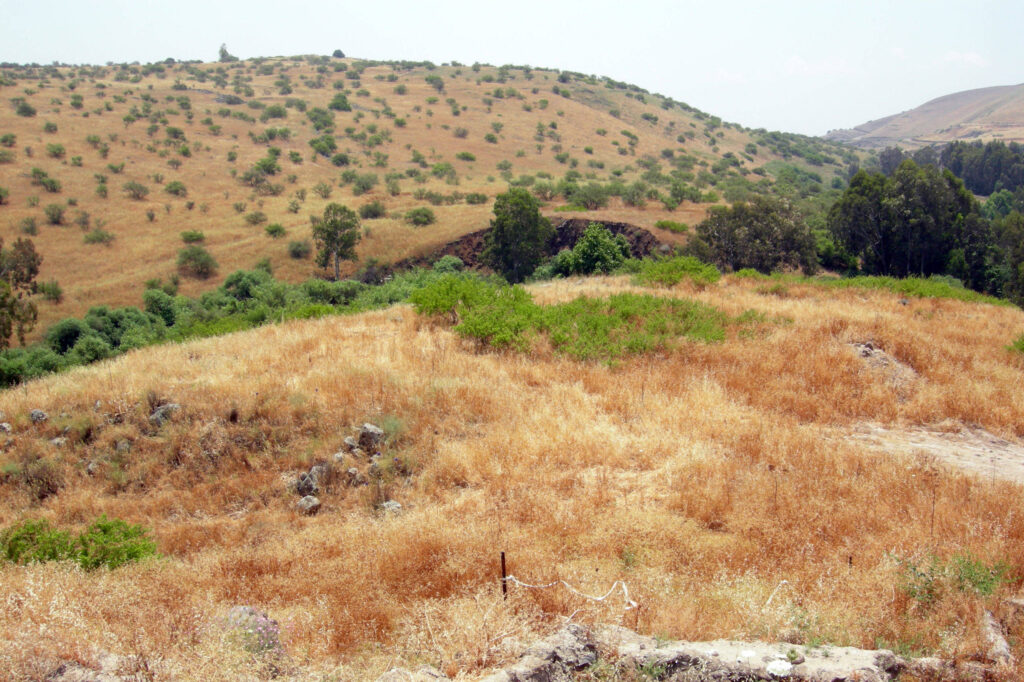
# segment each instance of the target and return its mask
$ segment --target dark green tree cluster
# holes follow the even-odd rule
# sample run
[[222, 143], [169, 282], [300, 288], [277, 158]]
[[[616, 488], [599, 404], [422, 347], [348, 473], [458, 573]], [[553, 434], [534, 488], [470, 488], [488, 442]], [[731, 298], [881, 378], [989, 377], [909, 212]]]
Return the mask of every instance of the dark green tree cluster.
[[773, 271], [799, 268], [808, 274], [818, 269], [814, 237], [800, 214], [788, 201], [755, 195], [750, 202], [738, 202], [731, 207], [712, 207], [709, 217], [696, 227], [696, 236], [687, 246], [691, 254], [725, 269], [737, 270], [751, 268], [767, 274]]
[[540, 203], [524, 188], [511, 188], [508, 192], [497, 197], [493, 208], [494, 218], [491, 222], [491, 229], [486, 235], [482, 260], [512, 283], [520, 283], [529, 276], [545, 257], [549, 243], [554, 235], [554, 229], [548, 220], [540, 215]]
[[978, 202], [950, 170], [938, 171], [934, 165], [920, 166], [908, 158], [902, 162], [890, 177], [860, 171], [851, 179], [850, 186], [829, 212], [828, 225], [837, 245], [856, 260], [861, 272], [871, 275], [912, 276], [952, 275], [974, 290], [1001, 295], [1016, 266], [1007, 259], [1013, 256], [1001, 247], [993, 226], [981, 213]]
[[984, 144], [979, 141], [973, 143], [955, 142], [945, 147], [939, 156], [942, 166], [961, 178], [968, 189], [979, 195], [989, 195], [1002, 189], [1014, 192], [1024, 187], [1024, 145], [994, 141]]

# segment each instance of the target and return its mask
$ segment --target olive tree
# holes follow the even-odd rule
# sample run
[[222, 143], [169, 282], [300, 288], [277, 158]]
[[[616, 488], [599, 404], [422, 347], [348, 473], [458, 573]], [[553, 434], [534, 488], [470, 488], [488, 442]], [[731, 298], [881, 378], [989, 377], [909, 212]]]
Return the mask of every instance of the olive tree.
[[313, 231], [313, 238], [317, 247], [316, 261], [319, 266], [326, 268], [333, 262], [335, 280], [340, 279], [340, 260], [357, 260], [355, 246], [361, 238], [359, 218], [354, 211], [338, 203], [331, 203], [326, 207], [322, 216], [311, 216]]

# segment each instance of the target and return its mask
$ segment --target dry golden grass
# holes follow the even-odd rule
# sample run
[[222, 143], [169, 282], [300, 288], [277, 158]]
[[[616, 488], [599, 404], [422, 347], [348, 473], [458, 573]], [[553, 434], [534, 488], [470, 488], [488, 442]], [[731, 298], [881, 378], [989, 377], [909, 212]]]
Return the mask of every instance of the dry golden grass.
[[[510, 161], [512, 175], [546, 173], [558, 180], [571, 166], [555, 160], [555, 144], [579, 163], [577, 170], [593, 180], [607, 181], [616, 170], [627, 183], [644, 173], [636, 160], [649, 156], [669, 168], [661, 150], [670, 149], [711, 165], [728, 151], [739, 155], [752, 137], [737, 128], [718, 128], [713, 139], [703, 136], [705, 121], [677, 107], [666, 112], [655, 95], [643, 102], [596, 82], [576, 81], [558, 86], [573, 93], [569, 100], [552, 92], [558, 72], [535, 69], [529, 81], [521, 70], [512, 70], [506, 83], [481, 81], [498, 76], [498, 70], [445, 67], [396, 71], [385, 65], [367, 67], [357, 87], [344, 73], [327, 70], [322, 89], [307, 86], [319, 74], [304, 58], [244, 62], [226, 71], [229, 81], [239, 74], [255, 92], [243, 99], [270, 105], [301, 98], [311, 107], [325, 107], [335, 94], [334, 81], [344, 81], [354, 112], [335, 112], [338, 149], [349, 154], [358, 173], [377, 173], [381, 182], [368, 194], [355, 198], [351, 186], [338, 186], [341, 169], [313, 153], [308, 141], [318, 136], [304, 113], [290, 107], [285, 118], [252, 123], [217, 115], [226, 106], [217, 99], [234, 91], [196, 80], [183, 65], [168, 65], [164, 74], [145, 75], [136, 83], [115, 80], [116, 68], [94, 77], [63, 66], [44, 78], [18, 80], [0, 87], [0, 134], [15, 133], [14, 163], [0, 165], [0, 185], [10, 190], [9, 204], [0, 207], [0, 235], [8, 244], [21, 235], [21, 220], [34, 217], [40, 233], [33, 238], [44, 259], [39, 281], [56, 279], [64, 289], [65, 301], [58, 305], [40, 301], [40, 320], [35, 336], [60, 318], [83, 315], [93, 305], [140, 305], [144, 281], [173, 274], [182, 230], [202, 230], [206, 235], [206, 247], [220, 264], [218, 275], [203, 281], [184, 279], [181, 293], [192, 296], [214, 288], [231, 272], [269, 257], [277, 277], [295, 283], [316, 271], [310, 260], [296, 261], [286, 255], [288, 241], [311, 238], [309, 216], [320, 213], [330, 200], [353, 206], [380, 199], [391, 216], [427, 203], [412, 196], [420, 188], [445, 194], [483, 192], [493, 197], [508, 188], [496, 164]], [[371, 233], [358, 248], [360, 258], [391, 262], [428, 252], [446, 242], [489, 225], [490, 205], [462, 205], [435, 207], [439, 223], [416, 231], [399, 220], [365, 222]], [[259, 197], [229, 173], [243, 173], [273, 145], [281, 149], [281, 196]], [[671, 213], [652, 201], [645, 209], [614, 206], [599, 216], [652, 228], [656, 220], [666, 218], [697, 224], [708, 207], [688, 203]], [[83, 233], [72, 222], [80, 209], [117, 237], [110, 246], [82, 244]], [[398, 197], [388, 195], [383, 176], [420, 168], [411, 161], [415, 150], [427, 159], [426, 184], [403, 178]], [[270, 239], [262, 225], [250, 227], [232, 205], [244, 201], [247, 212], [259, 209], [289, 232], [284, 239]], [[345, 128], [362, 131], [372, 124], [392, 137], [379, 146], [368, 147], [346, 135]], [[39, 167], [64, 185], [60, 194], [49, 194], [31, 183], [31, 168]], [[193, 150], [189, 158], [180, 157], [175, 146], [165, 146], [167, 126], [181, 128]], [[158, 128], [150, 135], [148, 117], [126, 126], [122, 117], [145, 104], [150, 97]], [[47, 226], [42, 208], [71, 200], [64, 227]], [[291, 140], [258, 144], [249, 138], [271, 127], [291, 129]], [[438, 162], [450, 162], [458, 173], [458, 185], [450, 185], [428, 172]], [[35, 118], [18, 117], [8, 100], [19, 96], [38, 109]], [[144, 201], [126, 198], [121, 185], [138, 181], [151, 189]], [[184, 182], [189, 196], [178, 198], [162, 191], [171, 180]], [[103, 200], [95, 195], [97, 173], [106, 174], [109, 196]], [[85, 139], [94, 134], [111, 148], [106, 159]], [[45, 146], [56, 142], [67, 148], [63, 159], [48, 158]], [[311, 189], [322, 181], [334, 187], [330, 199], [320, 199]], [[444, 77], [445, 93], [438, 93], [423, 79], [432, 74]], [[283, 74], [291, 79], [292, 94], [281, 95], [274, 83]], [[515, 88], [523, 98], [492, 98], [494, 89]], [[299, 189], [308, 192], [297, 214], [287, 209]], [[495, 123], [503, 125], [495, 145], [483, 140]], [[748, 167], [754, 168], [775, 157], [764, 148]], [[631, 154], [618, 154], [629, 147], [623, 129], [640, 138]], [[537, 125], [561, 138], [536, 142]], [[190, 97], [192, 118], [171, 99]], [[261, 111], [238, 105], [227, 108], [258, 118]], [[83, 109], [70, 107], [72, 94], [83, 96]], [[457, 160], [458, 152], [472, 152], [475, 162]], [[208, 118], [222, 129], [216, 134], [201, 122]], [[383, 166], [374, 165], [374, 152], [387, 155]], [[125, 164], [121, 174], [109, 172], [107, 164]], [[42, 132], [45, 121], [58, 125], [55, 133]], [[446, 100], [451, 97], [461, 109], [456, 117]], [[302, 155], [301, 165], [288, 160], [292, 151]], [[641, 118], [645, 113], [659, 116], [657, 125]], [[684, 131], [694, 133], [696, 139], [676, 140]], [[456, 127], [468, 130], [465, 139], [454, 136]], [[197, 65], [211, 74], [220, 64]], [[259, 72], [264, 65], [273, 65], [273, 75]], [[399, 127], [385, 111], [407, 122]], [[167, 164], [174, 158], [182, 163], [176, 171]], [[81, 167], [70, 164], [75, 156], [83, 158]], [[680, 239], [664, 232], [666, 242]], [[173, 89], [177, 80], [189, 89]]]
[[[527, 643], [570, 617], [586, 622], [616, 622], [671, 638], [776, 637], [867, 646], [886, 643], [968, 658], [985, 649], [978, 634], [979, 612], [1016, 590], [1024, 560], [1024, 517], [1019, 486], [966, 476], [921, 460], [882, 456], [841, 436], [856, 422], [975, 424], [1011, 439], [1024, 437], [1024, 363], [1004, 348], [1024, 327], [1020, 309], [916, 299], [904, 307], [893, 294], [792, 285], [787, 298], [759, 293], [757, 283], [729, 278], [700, 291], [681, 285], [663, 295], [697, 298], [733, 314], [754, 308], [775, 319], [756, 335], [713, 345], [684, 344], [672, 351], [608, 365], [568, 361], [539, 348], [529, 355], [482, 352], [404, 306], [358, 316], [296, 322], [183, 345], [155, 347], [0, 393], [0, 409], [14, 425], [0, 464], [47, 458], [63, 473], [63, 489], [37, 503], [12, 475], [0, 487], [0, 525], [38, 516], [75, 529], [102, 513], [149, 526], [166, 558], [98, 574], [55, 565], [0, 567], [0, 667], [23, 679], [45, 674], [62, 657], [95, 666], [101, 651], [141, 656], [158, 679], [235, 679], [245, 670], [264, 675], [227, 641], [219, 621], [233, 604], [254, 604], [278, 620], [293, 664], [351, 679], [371, 679], [393, 665], [430, 662], [448, 673], [470, 675], [513, 659]], [[387, 427], [386, 461], [399, 458], [378, 487], [331, 484], [318, 517], [299, 516], [282, 477], [331, 456], [365, 420]], [[988, 562], [1005, 560], [1016, 577], [990, 598], [950, 590], [929, 606], [900, 590], [897, 556], [918, 561], [968, 552]], [[626, 611], [620, 594], [594, 605], [563, 591], [514, 588], [504, 604], [498, 586], [498, 551], [507, 551], [510, 572], [529, 584], [562, 579], [593, 595], [623, 579], [640, 608]], [[912, 394], [900, 398], [847, 345], [869, 338], [921, 375]], [[551, 282], [532, 288], [537, 300], [547, 302], [635, 289], [624, 277]], [[150, 403], [178, 401], [184, 409], [160, 430], [147, 422]], [[387, 498], [403, 504], [401, 515], [383, 515], [375, 506]], [[33, 407], [50, 412], [50, 422], [32, 426], [27, 417]], [[69, 444], [59, 449], [46, 442], [66, 429]], [[133, 443], [129, 455], [115, 452], [121, 439]]]

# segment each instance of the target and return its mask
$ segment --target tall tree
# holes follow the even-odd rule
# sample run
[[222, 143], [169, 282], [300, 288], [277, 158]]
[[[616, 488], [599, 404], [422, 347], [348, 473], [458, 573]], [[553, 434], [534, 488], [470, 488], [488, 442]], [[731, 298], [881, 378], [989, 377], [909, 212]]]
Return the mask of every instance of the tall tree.
[[692, 252], [698, 253], [697, 248], [707, 248], [706, 256], [717, 265], [734, 270], [752, 268], [764, 273], [786, 268], [800, 268], [809, 273], [817, 268], [814, 238], [802, 217], [788, 201], [755, 195], [750, 202], [737, 202], [730, 208], [714, 206], [709, 217], [696, 227], [697, 236], [703, 243], [694, 245]]
[[494, 218], [491, 222], [491, 229], [486, 236], [482, 259], [512, 283], [520, 282], [530, 275], [546, 254], [548, 246], [555, 232], [549, 221], [540, 215], [539, 202], [524, 188], [512, 188], [506, 193], [497, 196], [494, 206]]
[[357, 260], [355, 246], [361, 238], [359, 230], [360, 225], [358, 217], [354, 211], [337, 203], [331, 203], [325, 208], [323, 216], [310, 216], [313, 227], [313, 237], [318, 249], [316, 261], [319, 266], [326, 268], [333, 262], [335, 280], [340, 279], [340, 260]]
[[23, 346], [25, 334], [32, 329], [37, 318], [37, 309], [30, 297], [34, 290], [34, 281], [38, 273], [42, 259], [36, 252], [32, 240], [19, 238], [10, 249], [3, 249], [3, 240], [0, 238], [0, 349], [9, 347], [12, 334], [16, 334], [19, 341]]

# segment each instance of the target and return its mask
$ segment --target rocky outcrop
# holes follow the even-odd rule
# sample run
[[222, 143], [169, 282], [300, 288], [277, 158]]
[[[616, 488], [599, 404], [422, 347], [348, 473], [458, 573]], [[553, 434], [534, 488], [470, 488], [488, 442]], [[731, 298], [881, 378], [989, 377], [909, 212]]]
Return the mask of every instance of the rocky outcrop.
[[[593, 222], [602, 223], [612, 234], [624, 236], [629, 244], [631, 256], [642, 257], [671, 248], [658, 240], [656, 236], [644, 228], [625, 223], [585, 218], [565, 218], [558, 216], [548, 216], [555, 228], [555, 235], [547, 250], [547, 256], [553, 256], [563, 249], [571, 249], [579, 239], [588, 225]], [[489, 228], [471, 233], [446, 244], [428, 255], [401, 261], [393, 266], [394, 271], [417, 267], [428, 267], [445, 255], [457, 256], [468, 268], [479, 268], [484, 265], [480, 259]]]

